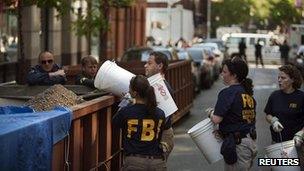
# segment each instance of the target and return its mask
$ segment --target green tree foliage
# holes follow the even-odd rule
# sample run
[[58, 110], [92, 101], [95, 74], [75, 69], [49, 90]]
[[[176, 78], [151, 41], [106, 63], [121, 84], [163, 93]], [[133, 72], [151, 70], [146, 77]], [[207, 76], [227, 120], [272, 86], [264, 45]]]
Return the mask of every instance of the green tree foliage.
[[99, 34], [100, 30], [107, 31], [109, 28], [109, 20], [107, 15], [109, 14], [105, 13], [105, 11], [109, 9], [111, 7], [118, 7], [116, 8], [123, 7], [127, 7], [133, 4], [135, 0], [86, 0], [86, 1], [88, 5], [87, 13], [82, 14], [73, 24], [73, 29], [76, 30], [77, 35], [83, 36], [83, 35], [87, 36], [89, 34], [88, 33], [94, 36], [95, 36]]
[[221, 25], [230, 26], [228, 25], [237, 24], [244, 24], [250, 21], [250, 8], [252, 4], [252, 0], [223, 0], [222, 2], [218, 3], [212, 3], [212, 15], [211, 13], [212, 19], [212, 28], [216, 28]]
[[297, 11], [293, 4], [293, 1], [287, 0], [272, 0], [268, 2], [270, 2], [269, 11], [271, 11], [270, 14], [271, 21], [272, 21], [274, 25], [288, 25], [292, 23], [300, 23], [301, 15], [300, 11]]
[[233, 24], [242, 26], [246, 29], [249, 23], [249, 21], [257, 26], [258, 29], [274, 29], [278, 25], [288, 25], [292, 23], [300, 23], [301, 17], [301, 10], [294, 7], [294, 0], [224, 0], [219, 3], [212, 3], [212, 27], [214, 31], [219, 26], [229, 26]]

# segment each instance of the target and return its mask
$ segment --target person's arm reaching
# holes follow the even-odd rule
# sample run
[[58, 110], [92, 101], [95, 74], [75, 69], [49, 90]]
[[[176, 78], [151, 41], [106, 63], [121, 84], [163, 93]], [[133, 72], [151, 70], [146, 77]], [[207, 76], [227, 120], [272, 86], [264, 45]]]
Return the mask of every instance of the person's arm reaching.
[[272, 127], [275, 132], [281, 132], [284, 128], [282, 124], [280, 123], [278, 118], [269, 114], [267, 114], [266, 117], [267, 122], [271, 124]]

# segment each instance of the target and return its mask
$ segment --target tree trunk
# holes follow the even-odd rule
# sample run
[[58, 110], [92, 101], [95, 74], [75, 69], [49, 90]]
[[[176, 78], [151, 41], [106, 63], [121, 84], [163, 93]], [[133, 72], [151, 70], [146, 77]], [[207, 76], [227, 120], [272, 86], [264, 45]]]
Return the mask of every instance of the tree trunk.
[[[88, 17], [87, 17], [90, 21], [90, 25], [92, 25], [92, 0], [87, 0], [87, 13]], [[88, 32], [86, 36], [87, 42], [88, 48], [87, 46], [89, 54], [91, 54], [91, 45], [92, 47], [91, 42], [91, 32]]]
[[[99, 60], [102, 61], [107, 60], [108, 56], [107, 55], [107, 39], [108, 41], [107, 32], [107, 27], [101, 27], [100, 31], [99, 40]], [[109, 20], [109, 5], [108, 0], [100, 0], [102, 1], [101, 6], [101, 11], [104, 12], [100, 15], [103, 15], [105, 19], [107, 24], [108, 24]]]
[[16, 72], [16, 80], [18, 84], [25, 84], [25, 78], [28, 70], [30, 66], [30, 62], [25, 59], [24, 50], [24, 46], [22, 30], [22, 13], [23, 5], [23, 0], [19, 0], [17, 9], [18, 15], [18, 53], [18, 60]]

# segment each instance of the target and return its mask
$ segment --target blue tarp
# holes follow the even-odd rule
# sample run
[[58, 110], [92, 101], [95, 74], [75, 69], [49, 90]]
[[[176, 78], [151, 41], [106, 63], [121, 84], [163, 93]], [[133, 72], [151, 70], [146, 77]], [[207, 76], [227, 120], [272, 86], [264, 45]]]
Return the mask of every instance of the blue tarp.
[[23, 170], [21, 171], [51, 170], [52, 152], [52, 145], [61, 140], [67, 135], [71, 125], [72, 113], [68, 108], [58, 107], [51, 111], [43, 112], [33, 112], [29, 107], [13, 107], [0, 107], [0, 170], [3, 171]]

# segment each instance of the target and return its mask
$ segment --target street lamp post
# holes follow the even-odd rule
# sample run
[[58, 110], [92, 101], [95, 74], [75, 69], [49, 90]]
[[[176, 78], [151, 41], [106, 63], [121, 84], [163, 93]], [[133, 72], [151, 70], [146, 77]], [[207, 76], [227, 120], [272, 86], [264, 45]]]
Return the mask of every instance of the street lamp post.
[[210, 37], [211, 27], [211, 0], [207, 0], [207, 39], [211, 38]]

